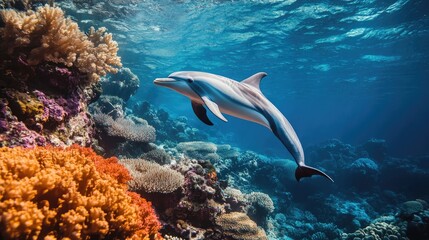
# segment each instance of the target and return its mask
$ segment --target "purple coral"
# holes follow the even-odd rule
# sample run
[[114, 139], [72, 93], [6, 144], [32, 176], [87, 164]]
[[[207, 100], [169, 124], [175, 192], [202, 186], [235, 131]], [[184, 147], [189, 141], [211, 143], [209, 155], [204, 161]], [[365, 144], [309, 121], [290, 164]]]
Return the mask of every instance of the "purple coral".
[[39, 101], [43, 104], [44, 108], [43, 118], [46, 119], [52, 119], [57, 122], [61, 122], [67, 114], [66, 113], [63, 107], [59, 105], [58, 104], [55, 100], [48, 97], [42, 92], [36, 89], [33, 93], [35, 94]]
[[38, 99], [44, 106], [44, 117], [55, 120], [57, 122], [61, 122], [67, 117], [75, 116], [79, 113], [81, 109], [79, 100], [79, 96], [76, 94], [71, 94], [66, 98], [59, 96], [55, 98], [51, 98], [44, 93], [36, 89], [33, 93], [34, 93]]
[[48, 83], [52, 87], [58, 90], [68, 92], [73, 91], [76, 87], [86, 82], [84, 78], [80, 72], [75, 69], [63, 67], [61, 66], [55, 65], [51, 63], [47, 63], [43, 64], [40, 64], [36, 66], [35, 70], [38, 77], [41, 83]]
[[24, 123], [15, 121], [7, 124], [8, 129], [4, 134], [0, 135], [0, 146], [8, 146], [12, 147], [21, 146], [25, 147], [44, 146], [47, 144], [46, 138], [34, 131], [30, 130], [26, 127]]

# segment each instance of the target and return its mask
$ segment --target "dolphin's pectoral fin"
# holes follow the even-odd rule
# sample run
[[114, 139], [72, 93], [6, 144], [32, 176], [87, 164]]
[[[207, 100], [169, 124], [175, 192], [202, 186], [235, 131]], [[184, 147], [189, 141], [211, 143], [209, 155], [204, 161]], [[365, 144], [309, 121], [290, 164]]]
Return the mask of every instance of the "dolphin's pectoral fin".
[[212, 126], [213, 124], [209, 119], [206, 114], [207, 112], [203, 105], [194, 101], [191, 101], [193, 110], [197, 117], [204, 123], [208, 125]]
[[334, 182], [332, 178], [330, 177], [325, 173], [315, 168], [304, 165], [305, 166], [298, 166], [295, 172], [295, 176], [297, 181], [300, 181], [301, 178], [306, 177], [310, 177], [313, 175], [320, 175], [328, 179], [333, 182]]
[[227, 122], [227, 120], [222, 114], [217, 104], [209, 99], [207, 96], [202, 96], [201, 99], [202, 99], [204, 103], [211, 112], [220, 119], [224, 121], [225, 122]]
[[260, 83], [261, 79], [268, 75], [264, 72], [259, 72], [242, 81], [241, 82], [241, 83], [245, 83], [254, 87], [260, 90]]

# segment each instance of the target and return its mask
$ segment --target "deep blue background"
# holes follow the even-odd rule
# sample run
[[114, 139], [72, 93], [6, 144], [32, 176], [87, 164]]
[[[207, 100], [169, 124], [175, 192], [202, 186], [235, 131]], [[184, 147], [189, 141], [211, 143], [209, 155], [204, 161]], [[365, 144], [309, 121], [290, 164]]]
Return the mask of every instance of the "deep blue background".
[[142, 11], [136, 16], [127, 20], [128, 32], [119, 32], [120, 51], [124, 64], [138, 74], [142, 82], [140, 90], [133, 100], [146, 100], [169, 111], [175, 116], [186, 115], [193, 126], [206, 130], [212, 130], [222, 137], [221, 141], [263, 153], [286, 156], [287, 152], [270, 132], [262, 126], [229, 117], [230, 123], [223, 123], [210, 116], [217, 125], [211, 128], [199, 122], [193, 114], [189, 100], [173, 91], [153, 86], [153, 78], [167, 76], [174, 71], [187, 70], [205, 71], [240, 80], [260, 71], [265, 71], [270, 75], [262, 81], [261, 90], [280, 109], [293, 125], [304, 147], [336, 137], [346, 143], [359, 144], [370, 138], [382, 138], [388, 141], [390, 155], [414, 155], [429, 154], [429, 5], [427, 1], [400, 0], [394, 1], [350, 1], [207, 1], [148, 1], [139, 6]]

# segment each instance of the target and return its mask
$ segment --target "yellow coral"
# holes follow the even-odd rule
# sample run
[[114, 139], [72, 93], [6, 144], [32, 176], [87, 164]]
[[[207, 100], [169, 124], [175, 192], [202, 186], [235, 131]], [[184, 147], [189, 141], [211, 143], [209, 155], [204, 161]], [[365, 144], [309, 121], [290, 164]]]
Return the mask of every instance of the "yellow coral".
[[98, 171], [93, 158], [101, 158], [92, 151], [77, 146], [64, 149], [49, 147], [38, 147], [33, 149], [15, 148], [0, 148], [0, 239], [54, 239], [58, 238], [79, 239], [101, 238], [118, 239], [158, 239], [159, 224], [153, 212], [143, 199], [137, 201], [127, 193], [125, 184], [121, 184], [113, 177]]
[[108, 73], [116, 73], [121, 64], [121, 59], [117, 56], [118, 44], [112, 39], [112, 35], [107, 33], [105, 28], [101, 28], [96, 31], [94, 28], [90, 28], [88, 36], [79, 30], [78, 25], [69, 18], [65, 18], [64, 13], [60, 8], [46, 5], [36, 11], [18, 12], [14, 10], [2, 10], [0, 14], [4, 22], [4, 27], [0, 29], [0, 38], [3, 42], [1, 46], [2, 50], [10, 56], [16, 56], [26, 55], [29, 65], [36, 65], [43, 61], [58, 63], [66, 65], [68, 67], [76, 67], [80, 72], [85, 73], [93, 80], [97, 80]]
[[216, 223], [221, 229], [224, 234], [236, 240], [266, 240], [267, 238], [265, 231], [257, 226], [255, 222], [250, 219], [246, 214], [239, 212], [232, 212], [230, 213], [222, 214], [216, 219]]

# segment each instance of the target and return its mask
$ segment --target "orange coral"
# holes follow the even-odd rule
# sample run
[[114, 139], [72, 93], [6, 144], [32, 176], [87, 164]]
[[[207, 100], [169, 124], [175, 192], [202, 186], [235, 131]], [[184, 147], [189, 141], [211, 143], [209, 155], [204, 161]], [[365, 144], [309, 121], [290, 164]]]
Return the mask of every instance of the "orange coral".
[[132, 199], [134, 204], [135, 204], [139, 207], [139, 211], [140, 219], [145, 220], [140, 222], [140, 230], [143, 234], [141, 235], [144, 235], [144, 233], [157, 233], [161, 227], [161, 226], [157, 218], [154, 210], [151, 203], [147, 201], [138, 194], [133, 192], [128, 192], [128, 194]]
[[15, 148], [0, 148], [0, 239], [42, 239], [46, 237], [50, 239], [62, 238], [77, 239], [102, 238], [117, 239], [160, 239], [158, 231], [160, 227], [159, 223], [150, 204], [145, 200], [126, 191], [125, 179], [129, 179], [129, 174], [120, 170], [124, 175], [115, 174], [112, 169], [121, 169], [114, 158], [108, 159], [106, 164], [102, 163], [103, 159], [87, 148], [73, 146], [68, 148], [38, 147], [33, 149]]
[[84, 151], [86, 151], [87, 156], [91, 156], [93, 160], [98, 171], [106, 174], [112, 177], [117, 180], [120, 184], [122, 184], [126, 185], [128, 181], [132, 179], [130, 174], [126, 168], [123, 165], [119, 164], [118, 159], [115, 157], [108, 158], [106, 159], [102, 157], [97, 155], [92, 149], [88, 148], [84, 149]]

